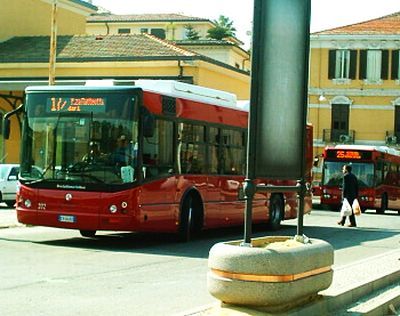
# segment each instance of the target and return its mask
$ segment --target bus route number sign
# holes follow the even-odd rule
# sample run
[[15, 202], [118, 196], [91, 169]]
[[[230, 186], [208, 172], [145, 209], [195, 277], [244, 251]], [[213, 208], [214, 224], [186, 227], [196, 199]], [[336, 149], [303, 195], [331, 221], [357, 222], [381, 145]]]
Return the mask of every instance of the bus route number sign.
[[95, 113], [101, 112], [105, 112], [106, 100], [102, 97], [52, 97], [47, 100], [47, 111], [50, 112], [97, 112]]
[[350, 151], [338, 150], [336, 153], [336, 158], [341, 159], [351, 159], [358, 160], [362, 159], [362, 156], [360, 152], [358, 151]]

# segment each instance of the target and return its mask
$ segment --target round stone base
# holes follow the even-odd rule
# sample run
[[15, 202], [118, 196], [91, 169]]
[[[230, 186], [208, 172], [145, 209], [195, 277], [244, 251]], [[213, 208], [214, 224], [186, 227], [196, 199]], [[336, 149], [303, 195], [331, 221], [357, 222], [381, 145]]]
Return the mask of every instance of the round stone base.
[[332, 281], [333, 273], [331, 267], [333, 263], [333, 248], [329, 243], [316, 239], [311, 239], [305, 244], [294, 241], [292, 237], [286, 236], [270, 236], [252, 240], [252, 247], [240, 246], [241, 241], [236, 241], [216, 244], [211, 248], [208, 263], [209, 267], [208, 278], [208, 290], [215, 297], [225, 303], [238, 305], [259, 306], [270, 307], [275, 310], [288, 309], [316, 296], [318, 292], [329, 287]]

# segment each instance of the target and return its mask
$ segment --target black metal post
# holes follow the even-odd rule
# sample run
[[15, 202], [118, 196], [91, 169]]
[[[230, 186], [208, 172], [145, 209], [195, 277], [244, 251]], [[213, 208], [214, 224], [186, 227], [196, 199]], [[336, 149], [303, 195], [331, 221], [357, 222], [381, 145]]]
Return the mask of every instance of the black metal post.
[[297, 216], [298, 218], [297, 231], [297, 235], [296, 239], [304, 237], [303, 236], [303, 226], [304, 206], [304, 201], [306, 189], [305, 185], [305, 181], [306, 180], [302, 179], [298, 181], [298, 185], [300, 188], [298, 195], [299, 206], [298, 207], [298, 212]]
[[252, 206], [254, 195], [256, 191], [256, 187], [254, 184], [253, 180], [251, 179], [246, 178], [243, 187], [244, 192], [246, 201], [245, 208], [244, 221], [245, 219], [244, 234], [244, 240], [242, 244], [244, 246], [251, 246], [252, 224]]

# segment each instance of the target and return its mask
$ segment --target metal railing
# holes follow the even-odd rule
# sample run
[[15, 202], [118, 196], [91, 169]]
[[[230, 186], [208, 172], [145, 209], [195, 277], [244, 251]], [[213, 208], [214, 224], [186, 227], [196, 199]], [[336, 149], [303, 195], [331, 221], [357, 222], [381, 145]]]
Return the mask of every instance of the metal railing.
[[397, 134], [393, 131], [386, 131], [385, 134], [385, 143], [388, 145], [398, 145], [400, 141], [399, 137], [400, 135], [395, 135]]
[[343, 132], [342, 130], [328, 129], [323, 129], [323, 141], [326, 143], [337, 143], [350, 144], [354, 144], [355, 140], [355, 130], [348, 130], [347, 133]]

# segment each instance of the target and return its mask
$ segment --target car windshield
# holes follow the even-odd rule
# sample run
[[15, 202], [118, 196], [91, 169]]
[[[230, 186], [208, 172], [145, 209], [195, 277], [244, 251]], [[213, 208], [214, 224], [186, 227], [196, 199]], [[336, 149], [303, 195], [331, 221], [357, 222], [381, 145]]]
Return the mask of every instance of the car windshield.
[[[328, 186], [338, 186], [342, 185], [343, 174], [342, 170], [344, 163], [342, 162], [329, 161], [325, 161], [323, 168], [323, 177], [322, 184]], [[352, 173], [358, 178], [359, 187], [372, 187], [374, 184], [374, 165], [371, 163], [352, 163]]]
[[10, 168], [10, 166], [6, 165], [0, 165], [0, 179], [2, 180], [6, 180], [8, 176]]
[[47, 181], [88, 183], [103, 184], [121, 184], [135, 182], [135, 176], [138, 129], [137, 118], [137, 97], [127, 94], [107, 94], [91, 93], [89, 97], [85, 94], [64, 95], [55, 97], [48, 94], [35, 94], [27, 96], [22, 146], [21, 178], [25, 181]]

